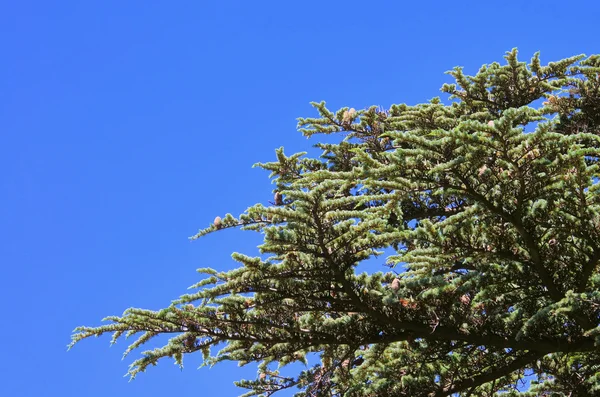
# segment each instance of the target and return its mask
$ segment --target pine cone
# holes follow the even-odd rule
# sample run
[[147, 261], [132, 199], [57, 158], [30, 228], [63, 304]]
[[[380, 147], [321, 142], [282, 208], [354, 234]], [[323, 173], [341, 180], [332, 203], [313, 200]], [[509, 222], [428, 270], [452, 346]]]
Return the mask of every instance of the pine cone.
[[276, 192], [274, 196], [275, 205], [277, 205], [278, 206], [283, 205], [283, 196], [280, 192]]

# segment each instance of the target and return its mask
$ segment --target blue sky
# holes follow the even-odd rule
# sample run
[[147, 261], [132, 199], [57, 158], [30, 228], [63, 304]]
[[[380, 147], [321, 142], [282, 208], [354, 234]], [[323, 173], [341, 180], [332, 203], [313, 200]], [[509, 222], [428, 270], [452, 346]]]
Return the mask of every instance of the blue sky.
[[129, 362], [120, 360], [126, 341], [109, 348], [108, 338], [87, 341], [66, 352], [71, 331], [78, 325], [96, 325], [103, 316], [122, 313], [129, 306], [161, 309], [199, 279], [194, 269], [207, 266], [223, 269], [232, 267], [231, 251], [255, 254], [260, 235], [228, 231], [191, 243], [187, 238], [225, 212], [238, 214], [253, 203], [270, 201], [272, 188], [265, 172], [251, 167], [254, 162], [273, 160], [275, 147], [284, 146], [287, 153], [307, 150], [312, 143], [295, 131], [296, 117], [315, 115], [308, 102], [326, 100], [332, 108], [421, 102], [438, 95], [442, 83], [451, 81], [443, 72], [459, 64], [473, 74], [481, 64], [501, 60], [505, 51], [517, 46], [525, 60], [539, 49], [545, 62], [581, 53], [598, 53], [600, 4], [590, 0], [578, 2], [577, 9], [566, 9], [557, 1], [490, 2], [226, 1], [5, 1], [0, 12], [0, 132], [1, 199], [0, 244], [3, 358], [0, 362], [0, 396], [90, 396], [195, 395], [238, 396], [232, 381], [256, 374], [253, 367], [239, 369], [234, 363], [197, 371], [198, 360], [188, 360], [184, 372], [167, 360], [129, 384], [124, 376]]

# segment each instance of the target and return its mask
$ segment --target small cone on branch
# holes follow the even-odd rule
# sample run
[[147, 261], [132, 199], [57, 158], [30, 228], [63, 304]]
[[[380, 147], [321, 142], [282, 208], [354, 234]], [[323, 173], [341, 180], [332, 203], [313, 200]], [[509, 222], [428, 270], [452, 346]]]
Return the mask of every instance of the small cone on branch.
[[278, 206], [283, 205], [283, 196], [280, 192], [276, 192], [274, 196], [275, 205], [277, 205]]
[[396, 278], [392, 281], [391, 285], [391, 289], [395, 292], [397, 292], [399, 290], [400, 286], [400, 280]]
[[465, 305], [467, 305], [469, 304], [471, 300], [469, 296], [465, 294], [466, 295], [463, 295], [459, 298], [461, 303]]
[[487, 122], [488, 126], [493, 127], [494, 127], [494, 122], [495, 121], [491, 120]]
[[216, 216], [218, 217], [215, 217], [213, 224], [217, 229], [220, 229], [222, 226], [222, 221], [220, 216]]
[[344, 125], [348, 125], [355, 119], [356, 115], [356, 111], [354, 108], [350, 108], [349, 110], [344, 111], [343, 116], [342, 122]]
[[480, 176], [482, 176], [485, 172], [487, 169], [487, 165], [484, 164], [480, 169], [479, 167], [478, 174]]

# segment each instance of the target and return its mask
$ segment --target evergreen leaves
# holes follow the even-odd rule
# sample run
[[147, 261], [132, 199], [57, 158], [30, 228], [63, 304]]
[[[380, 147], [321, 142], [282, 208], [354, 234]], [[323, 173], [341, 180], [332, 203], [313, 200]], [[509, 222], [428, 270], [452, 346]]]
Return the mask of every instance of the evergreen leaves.
[[[299, 119], [298, 128], [307, 137], [319, 134], [340, 134], [339, 144], [316, 144], [323, 152], [319, 158], [308, 158], [304, 152], [288, 156], [278, 148], [276, 161], [256, 165], [271, 172], [277, 186], [270, 205], [255, 204], [237, 218], [228, 213], [197, 233], [192, 239], [231, 227], [263, 233], [260, 258], [233, 253], [240, 266], [232, 271], [198, 270], [207, 277], [193, 286], [194, 290], [160, 311], [129, 309], [121, 316], [106, 317], [107, 326], [77, 328], [70, 346], [89, 337], [112, 333], [114, 342], [122, 336], [137, 336], [125, 354], [163, 334], [173, 335], [165, 346], [144, 352], [129, 368], [132, 378], [166, 356], [181, 364], [185, 355], [200, 351], [209, 366], [225, 360], [260, 364], [257, 379], [237, 382], [251, 394], [269, 396], [280, 390], [298, 388], [298, 396], [398, 396], [585, 395], [600, 395], [600, 292], [600, 201], [598, 193], [600, 146], [600, 56], [576, 56], [543, 66], [537, 53], [528, 64], [518, 61], [515, 49], [505, 56], [506, 64], [484, 65], [474, 77], [457, 67], [448, 73], [457, 81], [441, 88], [451, 99], [446, 105], [438, 97], [425, 104], [330, 111], [324, 102], [313, 104], [319, 117]], [[354, 270], [362, 262], [391, 251], [386, 260], [391, 271], [359, 274]], [[280, 368], [294, 362], [306, 363], [306, 369], [295, 376], [283, 376]], [[531, 374], [538, 380], [525, 392], [522, 379]]]

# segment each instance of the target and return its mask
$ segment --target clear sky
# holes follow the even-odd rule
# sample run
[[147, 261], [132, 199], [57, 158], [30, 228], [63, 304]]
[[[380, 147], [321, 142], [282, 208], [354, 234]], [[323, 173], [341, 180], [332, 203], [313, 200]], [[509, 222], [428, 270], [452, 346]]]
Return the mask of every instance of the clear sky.
[[120, 360], [126, 341], [109, 348], [109, 338], [85, 341], [66, 353], [71, 332], [77, 325], [96, 325], [103, 316], [122, 313], [128, 306], [162, 309], [199, 279], [194, 269], [207, 266], [223, 269], [232, 267], [231, 251], [255, 254], [260, 235], [228, 231], [191, 243], [187, 238], [225, 212], [237, 214], [252, 204], [272, 199], [268, 173], [250, 167], [255, 162], [273, 160], [276, 147], [284, 146], [287, 153], [307, 150], [312, 143], [295, 131], [296, 117], [316, 115], [308, 101], [327, 100], [331, 108], [423, 102], [437, 95], [442, 84], [451, 80], [442, 72], [461, 64], [472, 74], [483, 64], [501, 60], [505, 51], [517, 46], [524, 60], [540, 49], [543, 62], [578, 54], [600, 53], [600, 4], [592, 0], [578, 1], [575, 9], [555, 0], [491, 2], [401, 1], [40, 1], [4, 1], [0, 14], [0, 167], [0, 202], [1, 327], [0, 396], [140, 396], [145, 395], [234, 396], [240, 393], [231, 382], [255, 375], [255, 367], [238, 368], [233, 364], [197, 370], [199, 360], [191, 358], [182, 372], [168, 360], [129, 383], [123, 376], [131, 359]]

